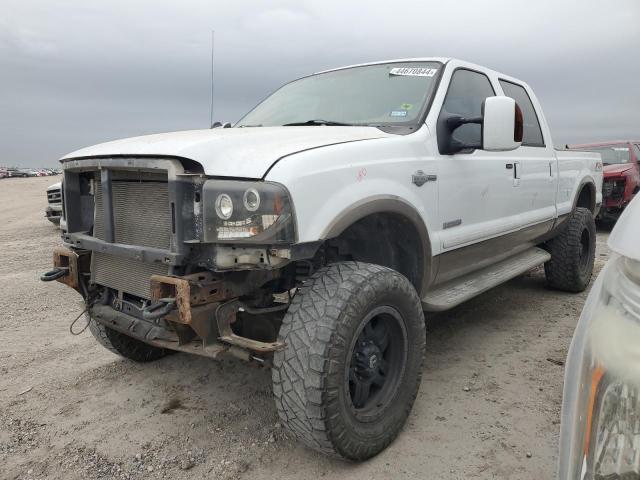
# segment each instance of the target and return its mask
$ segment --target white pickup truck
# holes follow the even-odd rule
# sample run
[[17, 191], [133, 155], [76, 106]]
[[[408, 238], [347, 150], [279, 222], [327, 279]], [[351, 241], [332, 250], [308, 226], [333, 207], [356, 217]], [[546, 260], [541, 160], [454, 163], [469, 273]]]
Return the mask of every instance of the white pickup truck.
[[369, 63], [322, 72], [287, 83], [257, 106], [232, 127], [180, 132], [120, 140], [79, 150], [64, 157], [64, 244], [54, 251], [54, 269], [43, 275], [43, 280], [59, 280], [76, 289], [86, 300], [91, 333], [109, 350], [135, 361], [151, 361], [175, 350], [215, 357], [226, 353], [271, 366], [276, 405], [284, 424], [307, 445], [323, 452], [361, 461], [378, 453], [396, 437], [409, 414], [420, 384], [425, 346], [425, 311], [445, 310], [543, 263], [549, 285], [572, 293], [585, 289], [591, 279], [595, 246], [594, 216], [601, 204], [602, 163], [599, 154], [555, 150], [541, 107], [528, 84], [486, 68], [454, 59], [426, 58]]
[[45, 218], [56, 225], [60, 225], [60, 222], [62, 214], [62, 193], [61, 195], [62, 186], [61, 182], [59, 182], [49, 186], [46, 190], [47, 200], [47, 206], [45, 210]]

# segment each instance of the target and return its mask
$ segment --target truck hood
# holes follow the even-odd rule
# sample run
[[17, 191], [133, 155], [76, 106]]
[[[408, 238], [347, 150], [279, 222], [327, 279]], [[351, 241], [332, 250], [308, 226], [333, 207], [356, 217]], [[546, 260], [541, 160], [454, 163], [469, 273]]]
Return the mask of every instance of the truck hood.
[[124, 139], [100, 144], [75, 151], [63, 157], [61, 161], [82, 158], [118, 156], [168, 156], [188, 158], [201, 164], [205, 174], [215, 176], [225, 176], [247, 178], [262, 178], [271, 166], [282, 157], [305, 150], [342, 143], [390, 137], [395, 135], [386, 133], [374, 127], [306, 126], [298, 127], [258, 127], [197, 130], [166, 133]]
[[603, 170], [605, 177], [621, 175], [633, 168], [633, 164], [611, 164], [609, 165], [604, 165]]

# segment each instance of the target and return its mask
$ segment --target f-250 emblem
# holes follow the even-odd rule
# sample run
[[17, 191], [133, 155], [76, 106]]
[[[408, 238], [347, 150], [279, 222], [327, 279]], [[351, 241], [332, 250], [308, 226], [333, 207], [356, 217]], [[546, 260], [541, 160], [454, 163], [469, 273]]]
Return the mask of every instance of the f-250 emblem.
[[438, 176], [434, 175], [426, 174], [421, 170], [417, 170], [412, 176], [412, 183], [413, 183], [419, 187], [430, 181], [436, 181]]

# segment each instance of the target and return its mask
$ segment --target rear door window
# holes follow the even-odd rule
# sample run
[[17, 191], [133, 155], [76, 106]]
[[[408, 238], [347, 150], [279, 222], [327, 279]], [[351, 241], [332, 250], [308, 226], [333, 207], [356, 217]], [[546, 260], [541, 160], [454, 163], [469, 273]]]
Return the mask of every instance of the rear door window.
[[505, 80], [499, 80], [500, 84], [506, 96], [513, 98], [522, 110], [524, 123], [523, 136], [523, 140], [522, 145], [526, 146], [543, 147], [545, 146], [539, 122], [535, 109], [527, 92], [522, 86]]

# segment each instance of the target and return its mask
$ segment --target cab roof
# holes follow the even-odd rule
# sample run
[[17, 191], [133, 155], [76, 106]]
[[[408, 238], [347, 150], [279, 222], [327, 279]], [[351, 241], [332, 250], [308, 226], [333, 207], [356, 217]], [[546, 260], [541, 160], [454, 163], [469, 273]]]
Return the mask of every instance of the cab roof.
[[451, 60], [451, 58], [443, 57], [419, 57], [415, 58], [405, 58], [388, 60], [369, 62], [333, 68], [321, 71], [315, 72], [314, 75], [334, 71], [351, 68], [358, 67], [390, 63], [418, 62], [439, 62], [445, 64]]
[[406, 58], [392, 59], [356, 64], [329, 69], [313, 73], [312, 75], [314, 75], [358, 67], [391, 63], [425, 62], [438, 62], [443, 64], [454, 63], [460, 67], [482, 71], [505, 80], [515, 82], [519, 84], [526, 85], [526, 83], [519, 79], [492, 69], [485, 66], [476, 64], [459, 59], [450, 57], [416, 57], [414, 58]]

